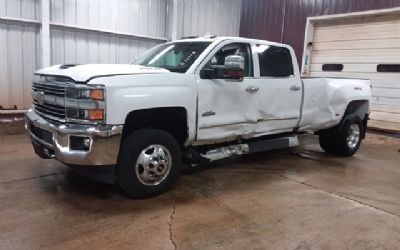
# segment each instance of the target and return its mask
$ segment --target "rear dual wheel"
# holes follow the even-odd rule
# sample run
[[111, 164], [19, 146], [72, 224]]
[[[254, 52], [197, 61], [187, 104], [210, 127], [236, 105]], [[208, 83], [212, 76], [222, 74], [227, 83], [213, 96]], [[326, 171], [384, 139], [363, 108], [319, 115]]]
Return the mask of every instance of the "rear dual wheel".
[[343, 120], [341, 124], [334, 128], [320, 132], [319, 137], [320, 146], [325, 152], [345, 156], [351, 156], [357, 152], [362, 142], [363, 136], [365, 129], [363, 121], [359, 117], [355, 115], [347, 115]]

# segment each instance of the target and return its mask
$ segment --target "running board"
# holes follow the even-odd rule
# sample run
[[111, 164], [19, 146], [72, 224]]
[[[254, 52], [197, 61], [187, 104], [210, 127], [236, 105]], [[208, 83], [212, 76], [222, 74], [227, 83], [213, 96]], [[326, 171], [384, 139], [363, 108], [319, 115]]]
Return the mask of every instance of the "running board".
[[255, 153], [262, 152], [281, 149], [287, 148], [294, 147], [299, 145], [298, 137], [295, 135], [290, 136], [279, 138], [271, 139], [240, 144], [232, 145], [210, 150], [205, 153], [200, 156], [207, 159], [210, 161], [215, 161], [234, 156]]

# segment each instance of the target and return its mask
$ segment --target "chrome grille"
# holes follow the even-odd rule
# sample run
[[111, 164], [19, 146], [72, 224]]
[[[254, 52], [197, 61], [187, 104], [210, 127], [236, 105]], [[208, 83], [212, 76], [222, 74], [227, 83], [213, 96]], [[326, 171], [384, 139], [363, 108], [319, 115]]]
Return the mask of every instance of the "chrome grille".
[[42, 114], [56, 118], [65, 119], [66, 112], [65, 111], [65, 107], [60, 105], [48, 104], [49, 103], [40, 104], [37, 102], [35, 101], [33, 102], [35, 110], [39, 111]]
[[35, 81], [32, 85], [32, 90], [35, 91], [41, 91], [45, 93], [43, 94], [50, 95], [51, 95], [63, 97], [65, 96], [65, 84], [58, 84], [40, 83], [35, 83]]
[[[70, 85], [74, 83], [70, 79], [66, 77], [52, 76], [41, 76], [39, 81], [33, 82], [32, 86], [33, 107], [36, 112], [43, 117], [53, 120], [63, 122], [66, 117], [65, 99], [66, 89], [67, 85]], [[39, 93], [40, 97], [40, 100], [35, 99]]]

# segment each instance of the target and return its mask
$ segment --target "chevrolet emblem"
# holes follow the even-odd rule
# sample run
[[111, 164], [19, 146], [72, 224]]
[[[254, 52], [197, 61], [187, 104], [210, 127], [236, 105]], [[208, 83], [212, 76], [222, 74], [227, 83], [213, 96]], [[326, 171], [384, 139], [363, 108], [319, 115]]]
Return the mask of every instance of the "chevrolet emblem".
[[45, 100], [45, 96], [43, 91], [33, 91], [32, 94], [32, 99], [38, 103], [38, 104], [43, 105]]

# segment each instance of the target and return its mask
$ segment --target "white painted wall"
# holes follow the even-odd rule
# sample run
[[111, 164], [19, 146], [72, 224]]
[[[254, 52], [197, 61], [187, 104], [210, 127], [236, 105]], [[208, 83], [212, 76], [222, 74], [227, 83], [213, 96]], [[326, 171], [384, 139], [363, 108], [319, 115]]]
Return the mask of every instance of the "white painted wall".
[[[203, 35], [208, 32], [217, 35], [227, 35], [238, 36], [239, 30], [241, 0], [110, 0], [50, 0], [50, 64], [75, 63], [128, 63], [134, 58], [155, 45], [166, 41], [172, 38], [172, 16], [173, 2], [177, 4], [178, 9], [176, 26], [177, 38], [184, 36]], [[9, 109], [15, 106], [19, 109], [28, 109], [31, 105], [30, 91], [32, 74], [42, 65], [41, 38], [41, 0], [0, 0], [0, 50], [2, 54], [0, 58], [0, 104], [3, 109]]]

